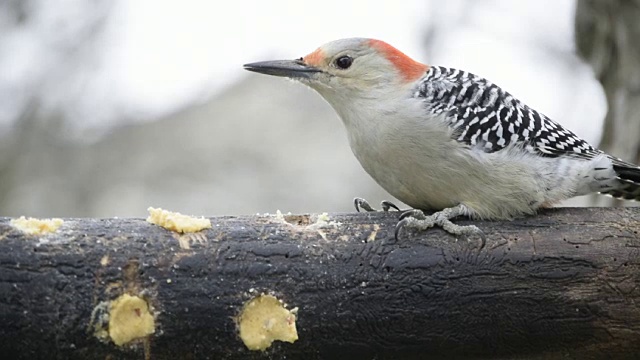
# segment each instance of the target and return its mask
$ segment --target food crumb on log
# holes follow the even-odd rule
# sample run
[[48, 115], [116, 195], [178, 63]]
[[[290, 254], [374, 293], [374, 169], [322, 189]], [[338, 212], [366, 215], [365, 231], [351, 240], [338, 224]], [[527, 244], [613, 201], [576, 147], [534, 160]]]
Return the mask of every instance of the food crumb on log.
[[[113, 300], [107, 303], [101, 303], [97, 308], [99, 307], [98, 312], [102, 313], [102, 319], [94, 319], [95, 324], [94, 327], [96, 336], [104, 340], [109, 339], [113, 341], [116, 345], [121, 346], [137, 339], [143, 338], [155, 332], [155, 322], [154, 317], [150, 311], [147, 301], [137, 296], [132, 296], [128, 294], [124, 294]], [[104, 325], [107, 325], [108, 329], [104, 329]], [[104, 313], [106, 309], [108, 313]]]
[[205, 218], [198, 218], [157, 208], [148, 207], [149, 217], [145, 220], [148, 222], [162, 227], [169, 230], [181, 233], [190, 233], [199, 231], [210, 228], [212, 227], [210, 220]]
[[263, 216], [272, 217], [278, 222], [287, 225], [291, 226], [295, 229], [301, 231], [315, 231], [324, 228], [335, 228], [343, 224], [332, 220], [328, 213], [324, 212], [316, 215], [294, 215], [289, 212], [285, 215], [278, 209], [274, 215], [267, 213], [263, 214]]
[[65, 222], [61, 219], [57, 218], [48, 219], [26, 218], [23, 216], [17, 219], [13, 219], [10, 221], [11, 227], [12, 226], [26, 234], [33, 235], [41, 235], [54, 232]]
[[286, 309], [285, 305], [273, 295], [262, 294], [248, 301], [244, 306], [237, 319], [240, 337], [249, 350], [265, 350], [270, 347], [273, 341], [283, 341], [292, 343], [298, 340], [298, 336], [295, 322], [298, 308], [294, 308], [290, 310]]
[[327, 227], [335, 227], [341, 225], [341, 223], [333, 221], [330, 217], [327, 212], [320, 213], [317, 217], [316, 221], [307, 228], [313, 229]]

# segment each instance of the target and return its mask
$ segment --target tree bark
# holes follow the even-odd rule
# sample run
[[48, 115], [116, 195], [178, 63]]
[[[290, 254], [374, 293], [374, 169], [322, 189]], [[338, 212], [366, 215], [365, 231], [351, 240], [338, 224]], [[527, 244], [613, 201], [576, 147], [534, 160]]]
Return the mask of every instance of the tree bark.
[[[586, 359], [633, 359], [640, 353], [640, 208], [551, 209], [536, 216], [509, 222], [474, 222], [486, 232], [487, 244], [480, 249], [480, 239], [458, 240], [438, 229], [421, 232], [404, 231], [397, 242], [392, 237], [398, 213], [332, 214], [329, 223], [314, 224], [316, 216], [301, 215], [210, 218], [214, 227], [199, 233], [180, 235], [138, 219], [68, 219], [56, 233], [30, 237], [11, 226], [9, 219], [0, 217], [0, 353], [5, 358], [112, 359], [449, 359], [453, 358]], [[264, 352], [248, 350], [238, 336], [236, 320], [245, 303], [260, 293], [270, 293], [298, 310], [296, 323], [299, 339], [293, 343], [276, 342]], [[96, 321], [105, 303], [123, 294], [138, 296], [148, 302], [155, 317], [155, 332], [139, 341], [120, 346], [98, 335]], [[472, 222], [460, 218], [460, 225]]]

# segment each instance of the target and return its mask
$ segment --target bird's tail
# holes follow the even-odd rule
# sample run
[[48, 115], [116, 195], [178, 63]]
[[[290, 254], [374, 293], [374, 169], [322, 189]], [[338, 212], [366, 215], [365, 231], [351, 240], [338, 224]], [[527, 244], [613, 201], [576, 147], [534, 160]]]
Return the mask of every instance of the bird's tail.
[[640, 167], [617, 159], [615, 159], [613, 163], [613, 168], [617, 175], [621, 186], [615, 189], [603, 192], [617, 198], [640, 201]]

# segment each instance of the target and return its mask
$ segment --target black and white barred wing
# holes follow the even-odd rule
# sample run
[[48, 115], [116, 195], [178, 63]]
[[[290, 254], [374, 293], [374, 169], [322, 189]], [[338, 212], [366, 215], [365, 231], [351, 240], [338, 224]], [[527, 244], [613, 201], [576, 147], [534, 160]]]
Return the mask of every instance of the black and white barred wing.
[[[453, 130], [454, 139], [471, 147], [480, 148], [487, 152], [499, 151], [512, 144], [544, 157], [569, 157], [588, 160], [605, 153], [593, 147], [569, 130], [542, 114], [524, 104], [507, 92], [489, 81], [474, 74], [454, 69], [434, 66], [430, 68], [414, 95], [424, 100], [428, 109], [435, 114], [444, 114], [446, 120]], [[640, 167], [616, 158], [606, 155], [610, 160], [621, 186], [603, 192], [616, 197], [640, 200]]]
[[504, 90], [485, 79], [471, 73], [447, 68], [434, 66], [430, 68], [414, 95], [419, 98], [423, 98], [429, 110], [436, 114], [445, 114], [450, 126], [454, 129], [454, 139], [473, 147], [480, 147], [486, 152], [493, 152], [501, 150], [511, 144], [520, 145], [527, 150], [549, 157], [568, 156], [584, 158], [591, 158], [601, 153], [576, 135], [542, 114], [524, 104]]

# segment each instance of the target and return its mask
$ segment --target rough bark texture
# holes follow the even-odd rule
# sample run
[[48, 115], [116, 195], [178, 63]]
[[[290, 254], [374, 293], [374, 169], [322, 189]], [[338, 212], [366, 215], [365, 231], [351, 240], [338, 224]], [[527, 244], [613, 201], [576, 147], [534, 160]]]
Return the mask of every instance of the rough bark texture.
[[[69, 219], [57, 233], [40, 237], [27, 236], [10, 226], [8, 218], [0, 218], [0, 352], [6, 358], [125, 359], [385, 359], [516, 358], [633, 359], [640, 354], [640, 208], [552, 209], [537, 216], [511, 222], [476, 222], [488, 235], [487, 247], [480, 249], [478, 239], [456, 240], [437, 228], [424, 233], [405, 232], [398, 242], [391, 239], [398, 213], [332, 214], [333, 225], [313, 226], [314, 216], [292, 215], [279, 220], [275, 217], [212, 217], [213, 228], [196, 235], [178, 235], [138, 219]], [[292, 307], [299, 307], [297, 324], [299, 340], [293, 344], [277, 342], [265, 352], [248, 351], [239, 338], [234, 320], [244, 303], [260, 292], [272, 293]], [[141, 342], [121, 347], [95, 337], [90, 323], [95, 306], [124, 293], [146, 297], [156, 315], [156, 332]]]

